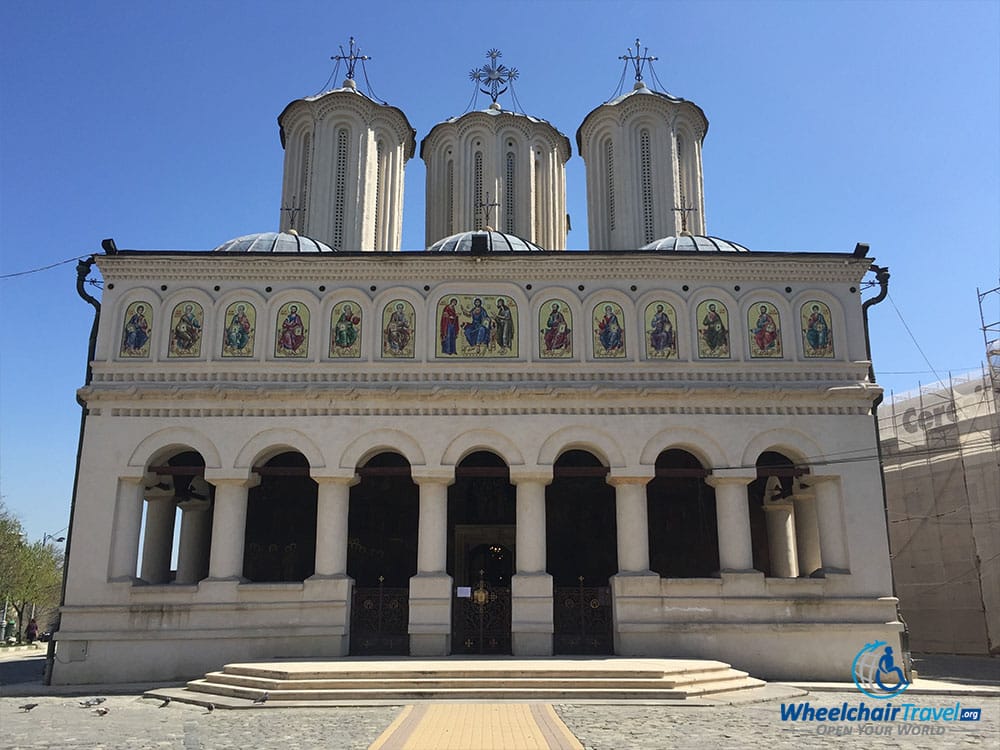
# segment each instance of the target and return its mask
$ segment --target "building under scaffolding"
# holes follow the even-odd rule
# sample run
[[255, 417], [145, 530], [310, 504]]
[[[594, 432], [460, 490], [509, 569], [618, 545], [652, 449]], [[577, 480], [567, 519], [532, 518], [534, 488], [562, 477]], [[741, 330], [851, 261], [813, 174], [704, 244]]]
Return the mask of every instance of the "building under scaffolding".
[[[1000, 424], [998, 420], [996, 380], [989, 368], [894, 396], [879, 411], [886, 486], [892, 565], [901, 612], [909, 627], [911, 649], [916, 652], [976, 654], [1000, 652]], [[984, 323], [989, 351], [990, 330]]]

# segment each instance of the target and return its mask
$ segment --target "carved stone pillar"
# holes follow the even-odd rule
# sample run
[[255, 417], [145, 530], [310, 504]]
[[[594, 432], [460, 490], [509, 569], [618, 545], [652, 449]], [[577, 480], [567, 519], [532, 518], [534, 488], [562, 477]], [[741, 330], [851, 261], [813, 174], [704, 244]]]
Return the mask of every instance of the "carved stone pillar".
[[452, 577], [446, 572], [447, 546], [447, 487], [454, 482], [453, 469], [442, 472], [413, 473], [413, 481], [419, 485], [419, 504], [417, 574], [410, 579], [409, 621], [410, 654], [420, 656], [443, 656], [450, 653], [452, 589]]
[[715, 489], [720, 563], [720, 570], [727, 572], [749, 572], [753, 570], [753, 561], [747, 489], [747, 485], [754, 480], [756, 474], [743, 476], [733, 473], [717, 472], [707, 478], [706, 482]]
[[142, 510], [145, 479], [141, 478], [123, 477], [118, 480], [113, 534], [109, 565], [109, 576], [112, 581], [135, 581], [137, 571]]
[[798, 563], [796, 553], [796, 541], [794, 525], [792, 515], [793, 507], [790, 502], [765, 502], [763, 507], [765, 516], [768, 538], [768, 547], [771, 570], [771, 576], [781, 578], [793, 578], [798, 577]]
[[512, 649], [515, 656], [547, 656], [552, 654], [553, 614], [553, 579], [546, 571], [546, 535], [545, 488], [552, 480], [552, 469], [546, 471], [526, 473], [512, 470], [510, 479], [516, 486], [516, 540], [515, 544], [516, 574], [511, 578], [512, 594]]
[[169, 583], [170, 567], [176, 511], [176, 501], [172, 485], [169, 489], [153, 488], [146, 491], [146, 520], [144, 534], [140, 578], [148, 583], [155, 584]]
[[846, 539], [839, 478], [835, 476], [811, 476], [812, 483], [815, 488], [817, 517], [820, 541], [820, 548], [823, 571], [844, 573], [849, 571], [849, 560]]
[[211, 503], [207, 500], [192, 498], [178, 504], [182, 512], [178, 556], [178, 565], [175, 582], [179, 584], [191, 584], [196, 583], [208, 575], [211, 527], [210, 511]]

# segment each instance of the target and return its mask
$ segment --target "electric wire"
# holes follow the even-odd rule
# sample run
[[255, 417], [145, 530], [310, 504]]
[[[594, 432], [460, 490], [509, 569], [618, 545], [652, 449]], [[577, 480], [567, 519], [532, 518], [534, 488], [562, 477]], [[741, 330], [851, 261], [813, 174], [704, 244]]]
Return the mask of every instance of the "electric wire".
[[28, 270], [4, 274], [0, 275], [0, 280], [24, 276], [48, 270], [63, 265], [90, 257], [93, 254], [85, 254], [54, 263], [44, 266]]

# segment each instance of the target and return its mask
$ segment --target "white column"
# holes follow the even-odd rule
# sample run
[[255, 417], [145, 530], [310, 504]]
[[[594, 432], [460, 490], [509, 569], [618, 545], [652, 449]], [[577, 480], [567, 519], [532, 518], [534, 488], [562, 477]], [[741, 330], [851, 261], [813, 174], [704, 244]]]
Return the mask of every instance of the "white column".
[[248, 490], [256, 480], [238, 479], [212, 479], [208, 481], [215, 486], [215, 507], [213, 515], [209, 578], [213, 580], [242, 580]]
[[817, 517], [815, 497], [810, 494], [797, 493], [792, 498], [794, 509], [794, 518], [799, 572], [799, 576], [809, 576], [822, 567], [822, 560], [820, 552], [820, 541]]
[[452, 578], [446, 573], [447, 545], [447, 488], [454, 480], [453, 470], [449, 467], [445, 470], [412, 477], [419, 487], [419, 504], [417, 574], [410, 579], [409, 617], [410, 654], [414, 656], [443, 656], [450, 653], [452, 588]]
[[419, 486], [418, 557], [418, 575], [425, 574], [442, 573], [446, 572], [447, 542], [447, 488], [453, 482], [453, 478], [446, 479], [435, 477], [415, 479]]
[[607, 482], [616, 488], [617, 551], [619, 573], [635, 573], [649, 570], [648, 520], [646, 490], [646, 484], [650, 481], [650, 477], [610, 477]]
[[516, 482], [516, 541], [515, 546], [516, 574], [544, 573], [546, 569], [546, 535], [545, 488], [549, 480], [533, 479], [525, 479]]
[[144, 486], [144, 478], [127, 478], [123, 477], [118, 480], [116, 498], [114, 528], [109, 565], [109, 578], [113, 581], [134, 581], [137, 571]]
[[169, 579], [170, 567], [176, 511], [176, 501], [172, 487], [165, 490], [155, 488], [146, 491], [146, 520], [144, 534], [140, 578], [148, 583], [155, 584], [167, 583]]
[[315, 577], [338, 577], [347, 575], [348, 524], [350, 487], [359, 481], [358, 476], [350, 477], [317, 477], [318, 491], [316, 534]]
[[208, 565], [209, 540], [211, 529], [209, 511], [210, 501], [193, 498], [178, 504], [182, 512], [178, 556], [178, 564], [175, 582], [179, 584], [191, 584], [196, 583], [207, 575]]
[[798, 577], [798, 567], [796, 554], [795, 533], [792, 516], [792, 504], [785, 502], [765, 502], [763, 507], [765, 515], [768, 538], [768, 547], [770, 562], [770, 573], [772, 577], [785, 578], [793, 578]]
[[721, 571], [746, 572], [753, 570], [753, 561], [747, 490], [747, 486], [755, 477], [731, 476], [714, 474], [705, 479], [707, 483], [715, 488], [720, 565]]
[[820, 541], [820, 551], [823, 569], [832, 572], [848, 572], [849, 563], [843, 517], [839, 478], [834, 476], [814, 476], [810, 478], [815, 488], [817, 517]]

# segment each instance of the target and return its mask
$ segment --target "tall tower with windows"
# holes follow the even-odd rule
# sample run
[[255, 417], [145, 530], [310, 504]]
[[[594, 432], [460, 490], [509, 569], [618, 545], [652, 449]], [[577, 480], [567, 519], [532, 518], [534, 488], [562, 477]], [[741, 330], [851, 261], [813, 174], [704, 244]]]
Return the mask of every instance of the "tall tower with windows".
[[354, 79], [355, 63], [367, 61], [351, 39], [350, 53], [333, 58], [347, 63], [347, 77], [340, 88], [291, 102], [278, 117], [281, 140], [285, 153], [280, 227], [282, 231], [292, 230], [323, 242], [335, 250], [395, 251], [400, 249], [405, 163], [415, 154], [415, 132], [402, 111], [360, 92]]
[[578, 149], [586, 165], [590, 248], [597, 250], [625, 250], [636, 249], [668, 235], [705, 234], [705, 224], [701, 148], [709, 124], [704, 112], [692, 102], [649, 88], [644, 78], [644, 72], [656, 58], [648, 56], [636, 40], [636, 48], [621, 58], [635, 71], [634, 89], [601, 105], [587, 115], [577, 132]]
[[500, 52], [494, 49], [487, 53], [488, 63], [469, 74], [474, 84], [494, 100], [486, 110], [469, 112], [437, 124], [421, 142], [420, 154], [427, 167], [426, 190], [426, 242], [428, 246], [443, 238], [465, 231], [491, 228], [524, 238], [546, 249], [565, 250], [568, 227], [566, 214], [565, 165], [571, 154], [570, 140], [546, 121], [524, 114], [503, 109], [496, 99], [507, 91], [518, 72], [499, 63]]

